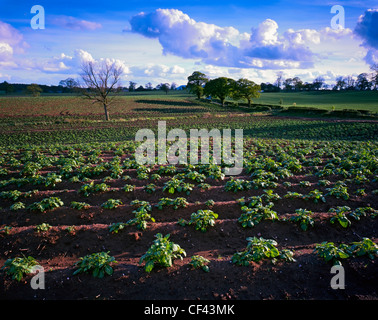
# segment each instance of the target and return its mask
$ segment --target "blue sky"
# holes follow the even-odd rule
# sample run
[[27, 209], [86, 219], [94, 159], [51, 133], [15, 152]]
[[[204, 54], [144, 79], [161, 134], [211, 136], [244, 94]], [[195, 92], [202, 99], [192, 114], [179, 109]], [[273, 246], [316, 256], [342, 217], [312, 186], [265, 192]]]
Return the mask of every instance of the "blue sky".
[[[283, 72], [284, 77], [298, 76], [305, 81], [311, 82], [319, 75], [332, 84], [337, 76], [356, 75], [363, 72], [369, 72], [369, 66], [378, 61], [378, 46], [374, 40], [377, 36], [378, 6], [376, 1], [322, 1], [318, 0], [270, 1], [136, 1], [76, 1], [0, 1], [0, 82], [24, 83], [37, 82], [43, 84], [57, 85], [60, 80], [70, 77], [78, 78], [80, 62], [107, 60], [116, 62], [124, 67], [123, 83], [126, 87], [131, 80], [142, 86], [149, 82], [155, 85], [162, 82], [185, 84], [188, 75], [198, 69], [210, 77], [227, 76], [235, 79], [243, 77], [259, 82], [274, 82], [278, 72]], [[30, 21], [34, 14], [30, 13], [31, 6], [42, 5], [45, 11], [45, 29], [31, 29]], [[332, 5], [341, 5], [345, 11], [345, 29], [335, 30], [331, 28], [331, 20], [334, 15], [330, 12]]]

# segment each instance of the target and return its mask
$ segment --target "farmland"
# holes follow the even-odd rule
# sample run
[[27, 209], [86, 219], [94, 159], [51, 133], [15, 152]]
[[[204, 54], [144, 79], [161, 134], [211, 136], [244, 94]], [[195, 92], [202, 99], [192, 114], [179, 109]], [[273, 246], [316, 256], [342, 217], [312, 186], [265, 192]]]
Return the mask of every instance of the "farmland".
[[[75, 97], [42, 96], [37, 98], [9, 97], [0, 99], [0, 208], [0, 266], [17, 257], [31, 257], [45, 269], [45, 290], [33, 290], [30, 286], [31, 274], [22, 275], [19, 281], [13, 279], [9, 268], [4, 268], [0, 275], [0, 298], [5, 299], [217, 299], [224, 300], [241, 299], [377, 299], [376, 260], [371, 258], [377, 257], [378, 123], [373, 119], [283, 117], [279, 114], [263, 111], [250, 112], [241, 108], [199, 102], [184, 94], [171, 95], [125, 96], [112, 108], [110, 122], [103, 121], [103, 110]], [[223, 175], [225, 164], [211, 165], [146, 166], [137, 164], [134, 158], [136, 146], [134, 135], [141, 128], [156, 129], [158, 120], [165, 120], [168, 128], [219, 128], [244, 128], [244, 164], [242, 174], [232, 177]], [[345, 289], [331, 289], [331, 266], [341, 262], [346, 271]], [[171, 259], [156, 260], [158, 243], [173, 242]], [[85, 272], [85, 263], [97, 258], [91, 254], [99, 254], [107, 263], [104, 268]], [[373, 112], [374, 105], [368, 103], [367, 109]]]

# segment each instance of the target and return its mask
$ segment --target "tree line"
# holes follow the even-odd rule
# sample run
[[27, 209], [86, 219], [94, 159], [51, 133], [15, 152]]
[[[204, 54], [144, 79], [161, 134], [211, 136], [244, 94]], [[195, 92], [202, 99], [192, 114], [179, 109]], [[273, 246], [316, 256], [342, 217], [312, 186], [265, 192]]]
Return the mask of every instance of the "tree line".
[[199, 100], [204, 96], [218, 98], [224, 107], [226, 97], [230, 97], [235, 100], [246, 99], [248, 102], [248, 106], [251, 106], [252, 100], [254, 98], [259, 98], [260, 94], [261, 86], [250, 80], [243, 78], [236, 80], [225, 77], [221, 77], [210, 80], [203, 72], [195, 71], [188, 78], [187, 89], [192, 93], [196, 95]]
[[[113, 63], [102, 62], [98, 65], [88, 61], [81, 66], [81, 83], [71, 78], [66, 79], [59, 82], [59, 86], [46, 86], [35, 84], [26, 85], [10, 84], [5, 81], [0, 84], [0, 91], [4, 91], [7, 93], [15, 92], [15, 88], [20, 89], [34, 96], [39, 96], [41, 92], [53, 92], [57, 87], [60, 91], [75, 92], [95, 103], [101, 104], [104, 108], [106, 121], [110, 119], [108, 109], [111, 104], [117, 95], [126, 89], [120, 85], [120, 80], [123, 72], [122, 68]], [[283, 72], [278, 73], [277, 79], [274, 84], [269, 84], [262, 83], [259, 85], [249, 79], [241, 78], [238, 81], [227, 77], [219, 77], [214, 79], [210, 79], [203, 73], [195, 70], [187, 79], [186, 89], [190, 92], [195, 94], [199, 100], [204, 96], [212, 98], [218, 98], [223, 106], [227, 97], [236, 100], [244, 99], [248, 101], [248, 105], [251, 106], [252, 99], [260, 97], [260, 91], [266, 91], [319, 90], [325, 88], [324, 79], [318, 76], [311, 84], [305, 83], [298, 77], [283, 79]], [[378, 65], [372, 67], [373, 73], [369, 75], [365, 73], [358, 75], [357, 79], [350, 77], [338, 77], [336, 84], [332, 89], [335, 90], [377, 90], [378, 84]], [[175, 84], [170, 85], [166, 83], [161, 83], [154, 89], [159, 90], [163, 90], [167, 93], [171, 88], [176, 88]], [[136, 83], [130, 81], [127, 90], [137, 91]], [[144, 89], [153, 91], [152, 86], [149, 82]]]
[[[43, 85], [34, 83], [30, 84], [12, 84], [5, 81], [0, 84], [0, 92], [4, 92], [6, 94], [19, 93], [30, 94], [37, 97], [41, 93], [76, 93], [81, 86], [78, 81], [72, 78], [66, 78], [68, 79], [61, 80], [58, 85]], [[160, 83], [154, 87], [150, 82], [143, 86], [141, 85], [137, 86], [137, 82], [129, 81], [129, 86], [123, 86], [120, 88], [122, 92], [131, 92], [152, 91], [156, 91], [160, 90], [165, 92], [167, 95], [170, 90], [174, 90], [178, 89], [178, 85], [175, 83]]]
[[[259, 84], [261, 92], [280, 92], [330, 90], [338, 91], [351, 90], [357, 90], [361, 91], [372, 90], [378, 90], [378, 64], [371, 66], [372, 73], [361, 73], [357, 76], [349, 75], [336, 77], [336, 82], [331, 85], [326, 83], [325, 79], [321, 76], [317, 77], [311, 82], [305, 82], [298, 77], [283, 78], [283, 72], [278, 72], [276, 80], [272, 83], [267, 82], [263, 82]], [[79, 81], [72, 78], [68, 78], [60, 81], [58, 85], [44, 85], [32, 83], [33, 84], [22, 84], [16, 83], [12, 84], [5, 81], [0, 84], [0, 91], [6, 94], [17, 93], [23, 93], [30, 94], [34, 96], [39, 95], [39, 93], [75, 93], [80, 86]], [[164, 91], [167, 95], [170, 90], [186, 88], [192, 91], [195, 90], [193, 93], [197, 94], [198, 88], [193, 90], [193, 85], [198, 85], [195, 83], [199, 81], [203, 87], [210, 80], [206, 75], [196, 70], [188, 79], [187, 85], [178, 87], [177, 83], [160, 83], [154, 87], [150, 81], [144, 85], [139, 85], [133, 81], [128, 81], [129, 85], [120, 87], [121, 92], [155, 91], [159, 90]], [[239, 80], [238, 86], [247, 86], [246, 81], [242, 84]], [[195, 80], [196, 76], [200, 79]]]

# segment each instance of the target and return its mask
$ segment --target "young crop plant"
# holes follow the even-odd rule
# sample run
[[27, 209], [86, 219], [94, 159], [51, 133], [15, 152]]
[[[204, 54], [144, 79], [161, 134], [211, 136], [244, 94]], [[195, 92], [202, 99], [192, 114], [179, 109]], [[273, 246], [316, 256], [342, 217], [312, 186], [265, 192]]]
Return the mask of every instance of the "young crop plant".
[[110, 190], [110, 186], [104, 183], [102, 183], [94, 185], [93, 192], [105, 192]]
[[34, 229], [37, 233], [43, 232], [46, 232], [52, 228], [48, 223], [43, 223], [39, 225], [36, 225]]
[[172, 205], [174, 210], [176, 210], [180, 208], [184, 208], [188, 206], [189, 204], [187, 200], [185, 199], [187, 198], [182, 197], [178, 197], [174, 199], [173, 200]]
[[122, 222], [118, 222], [116, 223], [112, 223], [109, 227], [109, 232], [111, 232], [113, 234], [117, 234], [119, 231], [124, 229], [127, 225], [127, 223]]
[[0, 235], [9, 235], [12, 228], [11, 226], [5, 226], [1, 229], [0, 230]]
[[303, 199], [306, 200], [312, 200], [315, 202], [313, 203], [318, 203], [319, 201], [326, 202], [326, 200], [322, 192], [317, 189], [310, 191], [308, 194], [303, 196]]
[[103, 252], [95, 253], [79, 258], [79, 261], [76, 262], [75, 265], [78, 269], [72, 274], [75, 275], [82, 273], [91, 273], [94, 278], [102, 278], [106, 275], [113, 275], [113, 269], [111, 265], [112, 264], [117, 262], [113, 256], [109, 256], [109, 252]]
[[206, 201], [205, 204], [207, 207], [211, 208], [215, 205], [215, 201], [211, 199], [210, 199]]
[[259, 179], [255, 179], [250, 182], [250, 188], [256, 189], [263, 188], [275, 188], [279, 185], [277, 183], [269, 179], [263, 178], [257, 178]]
[[352, 242], [350, 245], [348, 250], [350, 254], [357, 257], [366, 255], [371, 259], [378, 257], [378, 245], [371, 240], [370, 238], [364, 237], [363, 240], [356, 242]]
[[[245, 197], [240, 198], [235, 201], [238, 203], [243, 207], [253, 208], [257, 206], [262, 206], [263, 204], [263, 200], [262, 196], [250, 196], [252, 197], [248, 197], [248, 199], [245, 199]], [[272, 205], [273, 207], [273, 203], [269, 203], [268, 205]]]
[[101, 205], [102, 208], [107, 209], [114, 209], [118, 207], [123, 204], [121, 200], [119, 199], [109, 199]]
[[66, 230], [69, 234], [74, 235], [76, 234], [76, 228], [73, 224], [72, 226], [68, 226], [65, 228], [65, 232]]
[[138, 209], [143, 208], [148, 211], [151, 211], [152, 209], [152, 207], [148, 201], [140, 200], [136, 199], [136, 200], [131, 201], [130, 205]]
[[45, 187], [55, 187], [58, 183], [62, 182], [62, 176], [55, 173], [48, 173], [46, 177], [44, 177], [44, 183]]
[[[202, 173], [202, 172], [208, 177], [215, 180], [223, 180], [225, 179], [225, 175], [222, 171], [222, 168], [216, 164], [212, 164], [208, 165], [204, 165], [200, 167], [200, 173]], [[204, 170], [204, 166], [207, 166], [206, 170], [205, 168]]]
[[349, 248], [347, 245], [343, 244], [338, 247], [332, 242], [328, 242], [326, 241], [319, 244], [317, 244], [314, 250], [314, 251], [318, 256], [319, 257], [327, 262], [331, 261], [334, 265], [341, 265], [341, 259], [346, 259], [350, 257], [349, 253]]
[[149, 179], [149, 175], [147, 173], [141, 172], [137, 174], [137, 179], [140, 180], [147, 180]]
[[39, 202], [35, 202], [28, 206], [27, 208], [32, 211], [36, 211], [45, 212], [48, 210], [52, 210], [56, 208], [60, 207], [64, 205], [63, 201], [60, 198], [56, 197], [48, 197], [50, 198], [45, 198]]
[[294, 222], [299, 223], [302, 230], [305, 231], [307, 230], [309, 226], [313, 227], [314, 225], [314, 221], [312, 217], [312, 212], [308, 210], [304, 209], [300, 208], [302, 209], [296, 209], [296, 214], [289, 219], [289, 221], [293, 221]]
[[10, 199], [14, 201], [17, 201], [21, 196], [22, 194], [23, 193], [17, 190], [12, 190], [10, 191], [3, 191], [0, 193], [0, 197], [4, 199]]
[[122, 174], [123, 174], [123, 170], [120, 165], [121, 164], [113, 164], [110, 169], [111, 174], [110, 175], [111, 178], [117, 179], [121, 178]]
[[39, 163], [30, 161], [25, 163], [23, 168], [20, 172], [20, 176], [21, 175], [25, 177], [34, 177], [39, 175], [39, 170], [42, 169], [42, 165]]
[[361, 196], [365, 196], [368, 194], [364, 191], [366, 190], [362, 188], [358, 189], [355, 191], [355, 193], [356, 195]]
[[156, 205], [156, 207], [160, 210], [161, 210], [165, 207], [171, 206], [173, 203], [173, 199], [165, 197], [164, 197], [159, 200], [159, 201]]
[[303, 198], [303, 194], [296, 192], [294, 192], [288, 191], [286, 195], [284, 195], [284, 198], [294, 199], [301, 198], [299, 199]]
[[262, 197], [261, 198], [265, 201], [265, 200], [269, 202], [276, 201], [282, 198], [276, 193], [274, 193], [274, 191], [270, 189], [271, 190], [264, 190], [264, 194], [260, 196]]
[[264, 206], [259, 204], [252, 208], [249, 208], [245, 206], [241, 208], [243, 212], [242, 213], [238, 220], [242, 225], [242, 227], [253, 227], [259, 223], [263, 220], [270, 220], [274, 221], [279, 219], [277, 212], [271, 209], [273, 205], [268, 205]]
[[185, 178], [192, 180], [198, 183], [203, 183], [206, 179], [206, 175], [204, 174], [202, 174], [196, 171], [189, 171], [185, 176]]
[[197, 187], [204, 191], [207, 190], [211, 189], [211, 185], [207, 183], [203, 183], [205, 182], [198, 184]]
[[92, 180], [89, 184], [85, 184], [81, 186], [78, 192], [83, 194], [84, 196], [88, 197], [91, 193], [100, 192], [105, 192], [110, 190], [110, 186], [104, 183], [96, 184], [96, 186]]
[[185, 250], [181, 248], [178, 244], [174, 243], [169, 240], [170, 234], [164, 236], [160, 233], [155, 234], [155, 239], [151, 246], [148, 250], [140, 259], [139, 263], [140, 265], [145, 261], [145, 270], [148, 274], [152, 271], [155, 266], [166, 267], [171, 267], [173, 263], [174, 259], [183, 259], [186, 255]]
[[192, 213], [191, 218], [189, 221], [185, 221], [184, 219], [180, 219], [179, 224], [182, 225], [195, 225], [195, 229], [200, 231], [205, 232], [207, 231], [208, 227], [212, 227], [215, 225], [215, 221], [218, 217], [218, 214], [215, 213], [211, 210], [201, 210], [201, 209], [196, 212]]
[[351, 222], [346, 215], [347, 212], [348, 214], [351, 210], [351, 208], [347, 206], [338, 206], [337, 208], [333, 208], [329, 209], [329, 212], [336, 213], [330, 219], [330, 221], [333, 225], [336, 221], [344, 228], [346, 228], [350, 226], [351, 224]]
[[11, 276], [13, 280], [21, 281], [25, 275], [33, 272], [33, 267], [40, 264], [31, 256], [25, 257], [26, 256], [22, 257], [18, 257], [11, 259], [6, 260], [2, 268], [2, 270], [4, 270], [6, 274]]
[[15, 211], [22, 209], [25, 209], [25, 204], [23, 202], [19, 201], [20, 202], [17, 202], [10, 206], [10, 210]]
[[328, 180], [322, 179], [324, 180], [319, 180], [318, 183], [319, 186], [328, 186], [332, 183]]
[[133, 192], [135, 189], [135, 185], [127, 184], [123, 187], [123, 190], [126, 192]]
[[164, 165], [166, 166], [161, 165], [158, 170], [158, 174], [161, 175], [165, 174], [166, 175], [175, 174], [177, 170], [175, 166], [173, 165]]
[[74, 209], [80, 210], [84, 209], [85, 210], [89, 209], [91, 207], [90, 204], [86, 203], [87, 202], [82, 202], [72, 201], [70, 207]]
[[155, 173], [151, 175], [151, 179], [154, 180], [158, 181], [159, 179], [160, 181], [161, 177], [159, 174]]
[[163, 192], [167, 191], [168, 193], [173, 194], [176, 192], [185, 192], [188, 196], [190, 193], [193, 189], [194, 185], [189, 183], [185, 183], [183, 180], [179, 179], [172, 178], [172, 179], [168, 181], [165, 183], [163, 188]]
[[349, 213], [349, 217], [353, 218], [358, 221], [359, 221], [361, 217], [369, 216], [372, 218], [376, 218], [376, 217], [378, 214], [378, 210], [374, 209], [370, 207], [359, 207]]
[[302, 187], [310, 187], [311, 185], [312, 184], [308, 181], [300, 181], [299, 185]]
[[210, 261], [202, 256], [198, 255], [195, 255], [191, 257], [191, 260], [189, 264], [191, 265], [193, 269], [197, 269], [201, 268], [203, 271], [207, 272], [211, 271], [210, 270], [207, 264], [211, 262]]
[[328, 188], [325, 190], [329, 191], [327, 195], [330, 195], [335, 197], [338, 199], [342, 198], [343, 200], [347, 200], [349, 199], [349, 195], [347, 187], [344, 183], [337, 183], [339, 184], [335, 184], [335, 186], [331, 188]]
[[148, 201], [144, 201], [135, 200], [131, 202], [131, 205], [137, 208], [137, 209], [132, 212], [135, 214], [135, 217], [126, 222], [126, 225], [136, 225], [138, 229], [143, 230], [147, 229], [147, 225], [148, 219], [155, 223], [155, 220], [148, 211], [152, 211], [152, 208]]
[[241, 252], [236, 252], [232, 257], [231, 262], [237, 264], [237, 265], [248, 266], [251, 261], [258, 262], [263, 259], [269, 259], [274, 264], [280, 259], [293, 262], [295, 261], [294, 256], [292, 251], [285, 249], [280, 252], [277, 248], [277, 242], [272, 239], [268, 239], [253, 237], [249, 237], [246, 239], [248, 242], [246, 249]]
[[235, 193], [239, 191], [248, 190], [251, 188], [251, 185], [250, 181], [247, 181], [243, 179], [234, 179], [232, 176], [230, 180], [226, 182], [225, 187], [224, 186], [225, 191], [230, 191]]
[[149, 184], [144, 186], [143, 188], [145, 192], [150, 193], [154, 193], [156, 190], [156, 185], [152, 183]]

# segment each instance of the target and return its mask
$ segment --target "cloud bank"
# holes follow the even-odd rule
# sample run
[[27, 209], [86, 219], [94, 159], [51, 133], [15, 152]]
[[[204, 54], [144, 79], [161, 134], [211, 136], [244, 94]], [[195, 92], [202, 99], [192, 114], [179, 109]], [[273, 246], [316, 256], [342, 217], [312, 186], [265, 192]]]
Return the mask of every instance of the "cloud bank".
[[24, 50], [28, 47], [27, 43], [23, 39], [23, 35], [17, 30], [10, 25], [4, 22], [0, 21], [0, 66], [6, 67], [10, 67], [15, 66], [14, 58], [14, 54], [24, 53]]
[[52, 19], [50, 23], [59, 27], [79, 31], [93, 31], [102, 27], [103, 26], [99, 23], [79, 19], [69, 16], [60, 16]]
[[378, 9], [368, 9], [364, 14], [360, 16], [354, 31], [355, 34], [360, 37], [363, 41], [361, 45], [369, 50], [368, 51], [365, 57], [365, 60], [369, 65], [378, 64]]
[[222, 27], [202, 22], [197, 22], [181, 11], [176, 9], [158, 9], [150, 13], [142, 12], [132, 17], [129, 22], [131, 27], [130, 31], [151, 38], [157, 38], [162, 47], [164, 55], [170, 54], [184, 58], [196, 59], [206, 64], [228, 67], [255, 68], [262, 69], [309, 68], [313, 67], [316, 56], [309, 48], [308, 44], [316, 44], [326, 37], [336, 38], [352, 32], [348, 29], [335, 31], [327, 27], [320, 31], [309, 29], [305, 29], [297, 31], [290, 29], [280, 35], [278, 31], [278, 25], [273, 19], [267, 19], [259, 24], [256, 28], [252, 28], [250, 33], [242, 33], [232, 27]]

